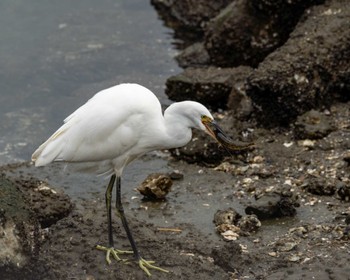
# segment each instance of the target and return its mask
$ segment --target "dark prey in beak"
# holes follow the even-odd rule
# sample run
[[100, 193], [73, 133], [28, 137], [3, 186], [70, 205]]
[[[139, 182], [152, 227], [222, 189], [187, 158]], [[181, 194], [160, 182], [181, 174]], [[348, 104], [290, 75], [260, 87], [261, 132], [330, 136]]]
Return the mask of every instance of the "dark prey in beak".
[[251, 143], [240, 142], [242, 141], [236, 141], [228, 137], [220, 127], [213, 119], [211, 122], [207, 122], [203, 123], [209, 131], [211, 135], [215, 138], [215, 140], [219, 143], [230, 153], [230, 151], [238, 151], [247, 150], [254, 146], [254, 143], [250, 142]]

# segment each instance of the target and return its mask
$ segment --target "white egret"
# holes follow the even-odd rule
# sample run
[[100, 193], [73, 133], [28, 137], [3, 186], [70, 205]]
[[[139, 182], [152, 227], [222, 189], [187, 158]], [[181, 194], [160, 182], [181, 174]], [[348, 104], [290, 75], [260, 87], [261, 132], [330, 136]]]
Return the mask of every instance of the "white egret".
[[[103, 90], [94, 95], [90, 100], [65, 119], [63, 125], [45, 142], [33, 153], [32, 158], [36, 166], [43, 166], [55, 161], [61, 161], [71, 163], [82, 164], [86, 171], [110, 175], [111, 177], [105, 194], [107, 213], [109, 247], [97, 246], [98, 249], [106, 251], [106, 260], [109, 264], [111, 254], [116, 260], [120, 260], [119, 254], [133, 253], [134, 259], [145, 273], [150, 276], [149, 268], [165, 272], [169, 271], [153, 265], [154, 261], [147, 261], [142, 258], [130, 231], [125, 217], [120, 195], [121, 177], [124, 168], [133, 160], [150, 151], [158, 149], [169, 149], [184, 146], [191, 140], [193, 128], [205, 131], [226, 148], [234, 150], [236, 146], [222, 131], [215, 122], [211, 114], [206, 107], [199, 103], [191, 101], [185, 101], [172, 104], [165, 111], [163, 116], [160, 103], [152, 92], [144, 87], [136, 84], [122, 84]], [[115, 249], [112, 232], [111, 209], [112, 191], [116, 183], [116, 207], [133, 251], [123, 251]]]

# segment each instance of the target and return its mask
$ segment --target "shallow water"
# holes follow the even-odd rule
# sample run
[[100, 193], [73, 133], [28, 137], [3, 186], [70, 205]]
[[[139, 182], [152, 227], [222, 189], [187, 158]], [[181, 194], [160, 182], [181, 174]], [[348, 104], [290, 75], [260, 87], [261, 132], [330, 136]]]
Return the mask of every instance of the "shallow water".
[[0, 82], [1, 86], [0, 99], [0, 165], [29, 160], [33, 150], [60, 126], [64, 118], [91, 97], [95, 92], [112, 85], [124, 82], [136, 82], [146, 86], [155, 92], [163, 104], [170, 104], [164, 93], [164, 85], [167, 77], [179, 71], [173, 57], [176, 51], [172, 48], [172, 31], [163, 26], [155, 11], [148, 1], [124, 0], [107, 0], [95, 1], [91, 0], [61, 1], [31, 0], [14, 0], [0, 3]]
[[[0, 4], [0, 35], [3, 39], [0, 45], [0, 82], [2, 86], [0, 97], [0, 165], [29, 161], [32, 152], [62, 124], [62, 120], [99, 90], [121, 82], [136, 82], [144, 85], [155, 92], [164, 106], [170, 103], [164, 93], [164, 85], [167, 78], [180, 71], [173, 58], [176, 52], [172, 45], [172, 32], [163, 26], [156, 13], [148, 2], [132, 0], [103, 0], [99, 1], [85, 0], [51, 2], [42, 0], [15, 0], [4, 4]], [[203, 175], [200, 167], [187, 165], [182, 163], [169, 164], [169, 155], [163, 152], [155, 152], [136, 161], [126, 168], [123, 175], [122, 188], [123, 202], [128, 212], [132, 212], [138, 219], [151, 220], [159, 226], [176, 225], [183, 223], [190, 223], [207, 233], [213, 234], [212, 219], [213, 213], [223, 205], [218, 202], [226, 195], [220, 192], [211, 195], [210, 184], [217, 184], [218, 178], [214, 175]], [[63, 164], [54, 164], [40, 168], [25, 164], [19, 164], [3, 168], [7, 174], [15, 178], [32, 176], [41, 180], [46, 181], [56, 189], [62, 189], [79, 205], [82, 199], [91, 200], [100, 200], [103, 205], [104, 193], [108, 180], [93, 175], [70, 172]], [[158, 203], [150, 203], [142, 201], [142, 197], [135, 189], [149, 173], [170, 171], [181, 167], [186, 179], [175, 183], [167, 201]], [[226, 191], [232, 187], [226, 183]]]

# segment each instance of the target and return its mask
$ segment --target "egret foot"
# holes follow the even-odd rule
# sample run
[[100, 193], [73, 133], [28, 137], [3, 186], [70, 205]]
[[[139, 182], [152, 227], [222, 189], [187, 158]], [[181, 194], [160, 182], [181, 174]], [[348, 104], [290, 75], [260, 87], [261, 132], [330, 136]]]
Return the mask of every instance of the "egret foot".
[[168, 273], [169, 271], [153, 265], [156, 262], [152, 261], [147, 261], [142, 258], [141, 257], [138, 261], [139, 267], [148, 275], [146, 276], [151, 276], [151, 274], [148, 269], [153, 269], [158, 270], [163, 272]]
[[115, 249], [111, 247], [110, 248], [98, 245], [97, 244], [96, 249], [107, 252], [106, 253], [106, 261], [109, 265], [111, 262], [110, 255], [112, 255], [115, 260], [120, 261], [125, 261], [125, 260], [120, 258], [119, 255], [126, 254], [133, 254], [133, 251], [126, 251]]

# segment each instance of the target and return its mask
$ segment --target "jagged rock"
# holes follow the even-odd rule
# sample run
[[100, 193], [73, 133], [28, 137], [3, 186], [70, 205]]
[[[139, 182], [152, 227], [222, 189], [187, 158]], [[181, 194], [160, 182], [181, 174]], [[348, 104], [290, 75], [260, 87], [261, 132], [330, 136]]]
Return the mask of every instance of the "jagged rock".
[[170, 0], [151, 0], [151, 3], [158, 12], [160, 16], [164, 21], [166, 25], [174, 29], [176, 37], [187, 40], [194, 41], [198, 40], [203, 34], [203, 30], [209, 20], [219, 13], [221, 9], [227, 6], [232, 0], [219, 0], [215, 1], [199, 0], [184, 0], [180, 1]]
[[348, 202], [349, 200], [350, 202], [350, 184], [343, 183], [339, 182], [336, 187], [337, 189], [337, 195], [339, 198], [340, 199]]
[[228, 156], [227, 152], [222, 148], [218, 147], [218, 144], [213, 140], [208, 138], [208, 136], [194, 130], [193, 132], [193, 136], [191, 140], [186, 146], [179, 148], [169, 150], [173, 157], [174, 157], [178, 160], [183, 160], [189, 163], [195, 163], [201, 165], [217, 165], [223, 160], [225, 156]]
[[230, 207], [231, 208], [229, 208], [225, 210], [218, 210], [214, 215], [214, 219], [213, 221], [216, 226], [220, 225], [221, 224], [236, 224], [237, 222], [241, 217], [241, 215], [234, 209]]
[[254, 214], [261, 220], [281, 217], [288, 216], [294, 216], [296, 213], [296, 207], [300, 206], [297, 202], [297, 198], [293, 196], [293, 194], [289, 191], [281, 190], [277, 190], [272, 192], [267, 192], [256, 198], [256, 200], [248, 205], [245, 210], [246, 214], [250, 215]]
[[33, 271], [39, 274], [41, 270], [45, 270], [45, 264], [37, 268], [39, 260], [40, 249], [47, 234], [42, 228], [51, 225], [69, 214], [73, 207], [73, 205], [68, 196], [54, 190], [47, 184], [34, 179], [26, 180], [19, 179], [14, 181], [0, 175], [0, 248], [0, 271], [1, 279], [34, 279], [27, 275], [32, 275]]
[[171, 189], [171, 187], [173, 183], [171, 178], [169, 175], [157, 173], [155, 173], [147, 176], [147, 177], [141, 184], [137, 189], [138, 191], [148, 199], [156, 200], [159, 199], [164, 199]]
[[327, 179], [321, 177], [319, 178], [310, 176], [306, 181], [303, 186], [303, 190], [304, 189], [310, 193], [317, 195], [328, 195], [328, 196], [332, 195], [336, 192], [337, 186], [336, 188], [337, 184], [336, 180], [325, 180]]
[[252, 232], [256, 232], [261, 226], [261, 222], [259, 220], [256, 215], [246, 215], [239, 219], [237, 225], [241, 230], [244, 235], [248, 235]]
[[27, 265], [32, 258], [35, 259], [38, 254], [40, 246], [40, 226], [37, 218], [34, 212], [29, 206], [23, 194], [14, 183], [2, 176], [0, 178], [0, 248], [0, 275], [4, 276], [12, 273], [16, 275], [19, 271]]
[[209, 23], [206, 29], [205, 38], [205, 46], [209, 54], [211, 61], [214, 65], [225, 67], [232, 67], [242, 65], [249, 65], [255, 67], [270, 53], [285, 42], [305, 9], [309, 6], [323, 2], [319, 0], [311, 0], [305, 1], [299, 0], [289, 1], [241, 0], [235, 0], [213, 19]]
[[191, 45], [186, 48], [178, 55], [175, 58], [178, 63], [180, 67], [184, 68], [191, 67], [195, 67], [208, 65], [210, 61], [210, 58], [203, 44], [203, 43], [198, 42]]
[[183, 72], [175, 76], [169, 78], [166, 83], [166, 93], [170, 99], [177, 101], [190, 100], [195, 100], [200, 102], [212, 109], [225, 108], [227, 103], [228, 98], [233, 88], [243, 83], [248, 74], [252, 69], [248, 67], [228, 68], [207, 67], [209, 68], [194, 68], [190, 67]]
[[58, 221], [65, 217], [67, 217], [72, 210], [74, 205], [68, 195], [64, 194], [62, 191], [58, 191], [52, 188], [48, 183], [40, 181], [36, 179], [31, 179], [29, 180], [18, 180], [17, 183], [21, 185], [21, 190], [25, 195], [27, 200], [30, 205], [31, 209], [34, 211], [41, 226], [43, 228], [49, 227], [54, 224]]
[[349, 92], [350, 78], [350, 20], [350, 5], [345, 5], [346, 1], [333, 0], [324, 5], [311, 7], [291, 34], [289, 40], [281, 47], [268, 56], [259, 66], [247, 80], [246, 89], [247, 95], [251, 97], [256, 111], [256, 119], [266, 127], [289, 125], [299, 115], [313, 108], [318, 108], [332, 104], [338, 95], [342, 95], [342, 100], [348, 100], [350, 96]]

